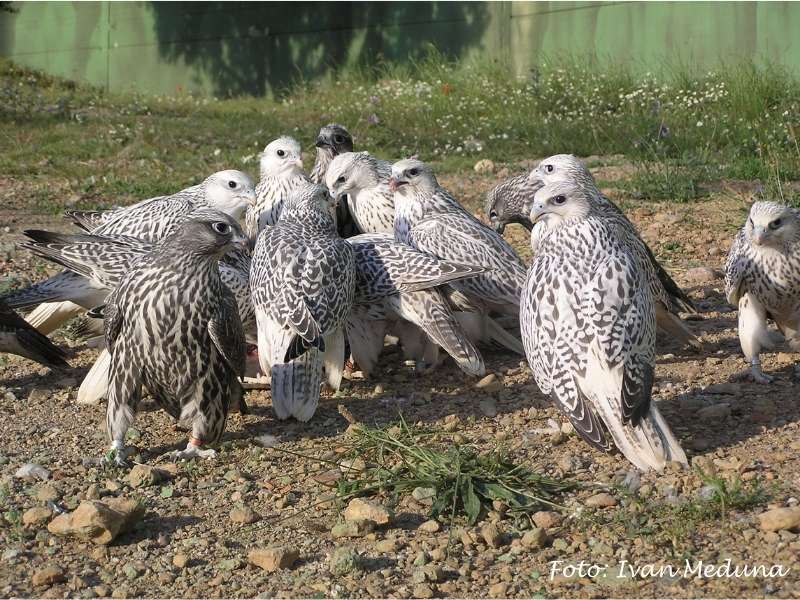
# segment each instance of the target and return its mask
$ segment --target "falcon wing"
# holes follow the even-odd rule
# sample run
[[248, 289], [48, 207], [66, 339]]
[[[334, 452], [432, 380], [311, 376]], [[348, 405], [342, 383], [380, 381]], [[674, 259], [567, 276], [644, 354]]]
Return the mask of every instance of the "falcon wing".
[[749, 260], [744, 251], [744, 246], [746, 243], [744, 231], [740, 231], [737, 235], [730, 250], [726, 263], [725, 276], [725, 292], [727, 300], [730, 304], [737, 306], [742, 295], [742, 283], [749, 266]]
[[246, 357], [246, 342], [239, 315], [239, 310], [236, 299], [231, 291], [223, 285], [223, 298], [218, 307], [217, 313], [208, 324], [209, 333], [216, 348], [232, 371], [239, 377], [244, 377]]

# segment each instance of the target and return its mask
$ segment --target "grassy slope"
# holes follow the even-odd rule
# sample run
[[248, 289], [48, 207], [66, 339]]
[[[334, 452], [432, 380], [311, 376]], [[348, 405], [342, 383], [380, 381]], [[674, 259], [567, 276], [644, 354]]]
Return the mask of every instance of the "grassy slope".
[[114, 96], [0, 62], [0, 174], [30, 183], [30, 203], [42, 210], [61, 210], [66, 194], [74, 204], [89, 206], [124, 202], [178, 189], [222, 168], [241, 168], [256, 176], [258, 153], [268, 141], [283, 133], [297, 137], [311, 153], [311, 142], [321, 124], [337, 120], [352, 130], [359, 146], [389, 159], [416, 153], [446, 172], [461, 169], [484, 157], [507, 163], [566, 151], [583, 156], [621, 154], [636, 165], [629, 190], [639, 197], [685, 200], [702, 195], [702, 183], [724, 178], [761, 179], [767, 195], [795, 200], [796, 192], [786, 192], [785, 181], [800, 178], [800, 82], [780, 69], [738, 65], [698, 75], [683, 69], [637, 78], [621, 69], [594, 69], [577, 64], [546, 67], [524, 79], [510, 77], [499, 64], [453, 64], [434, 54], [426, 61], [408, 66], [385, 65], [343, 73], [317, 83], [300, 83], [278, 100], [245, 98], [221, 101], [189, 97], [165, 98], [136, 95]]

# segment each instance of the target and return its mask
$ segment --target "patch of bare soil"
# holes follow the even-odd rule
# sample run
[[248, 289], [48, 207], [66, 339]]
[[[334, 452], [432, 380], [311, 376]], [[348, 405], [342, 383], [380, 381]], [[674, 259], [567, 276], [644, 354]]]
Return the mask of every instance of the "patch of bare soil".
[[[175, 465], [163, 481], [134, 488], [127, 472], [101, 469], [92, 460], [106, 453], [104, 406], [76, 405], [76, 388], [98, 353], [80, 344], [69, 348], [72, 371], [59, 374], [16, 357], [0, 356], [0, 500], [4, 517], [0, 521], [0, 596], [15, 596], [300, 597], [530, 597], [536, 595], [578, 597], [800, 597], [800, 538], [791, 529], [763, 530], [757, 516], [772, 507], [797, 506], [800, 493], [800, 405], [793, 367], [797, 356], [783, 349], [763, 356], [764, 368], [777, 379], [773, 385], [758, 385], [738, 376], [745, 367], [736, 336], [736, 312], [724, 299], [721, 272], [730, 241], [746, 215], [747, 195], [730, 192], [691, 205], [657, 204], [619, 198], [662, 262], [698, 304], [699, 312], [689, 323], [707, 347], [696, 353], [659, 338], [654, 398], [694, 464], [711, 475], [752, 488], [759, 481], [767, 497], [746, 508], [725, 510], [723, 516], [696, 518], [692, 510], [665, 518], [674, 507], [693, 506], [708, 494], [708, 483], [695, 472], [674, 470], [637, 477], [621, 456], [600, 454], [578, 439], [537, 387], [521, 357], [487, 350], [487, 367], [503, 385], [487, 392], [448, 362], [432, 374], [418, 376], [390, 352], [372, 379], [347, 383], [338, 395], [325, 394], [311, 423], [278, 422], [271, 412], [269, 391], [249, 392], [250, 415], [231, 414], [218, 459]], [[372, 425], [391, 422], [402, 412], [408, 421], [451, 432], [456, 443], [472, 443], [483, 451], [504, 444], [513, 459], [555, 477], [570, 477], [586, 486], [564, 496], [562, 514], [539, 516], [544, 535], [528, 533], [497, 508], [474, 527], [420, 525], [429, 519], [426, 501], [402, 497], [389, 524], [356, 537], [334, 539], [330, 531], [341, 519], [341, 510], [321, 474], [331, 468], [328, 463], [304, 460], [269, 447], [263, 436], [275, 436], [278, 449], [333, 458], [346, 442], [348, 422], [336, 408], [343, 404], [356, 420]], [[108, 546], [52, 535], [46, 526], [54, 510], [74, 510], [83, 499], [139, 498], [147, 511], [138, 523]], [[0, 276], [34, 281], [55, 269], [10, 246], [28, 226], [68, 229], [66, 221], [17, 212], [3, 212]], [[160, 454], [183, 447], [186, 437], [163, 411], [147, 404], [136, 419], [133, 439], [143, 462], [153, 465]], [[493, 178], [469, 172], [441, 180], [478, 214]], [[780, 565], [788, 571], [781, 577], [697, 575], [697, 561], [723, 568], [729, 558], [732, 565]], [[278, 545], [299, 553], [292, 566], [269, 572], [248, 562], [249, 550]], [[46, 482], [13, 477], [24, 463], [35, 463], [50, 471]], [[529, 261], [528, 235], [521, 227], [509, 227], [506, 236]], [[583, 561], [604, 570], [564, 570]], [[672, 571], [632, 571], [649, 565], [674, 567]], [[611, 497], [588, 499], [605, 490]]]

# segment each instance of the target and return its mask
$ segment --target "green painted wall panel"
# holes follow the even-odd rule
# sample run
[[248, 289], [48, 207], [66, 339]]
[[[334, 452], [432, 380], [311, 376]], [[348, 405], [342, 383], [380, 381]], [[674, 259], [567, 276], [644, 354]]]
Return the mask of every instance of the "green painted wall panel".
[[337, 66], [371, 60], [380, 55], [390, 60], [405, 60], [420, 55], [427, 42], [456, 57], [483, 54], [507, 62], [520, 74], [535, 66], [545, 57], [580, 55], [627, 63], [640, 70], [656, 70], [667, 61], [690, 61], [711, 68], [720, 61], [746, 57], [777, 62], [800, 73], [800, 2], [586, 2], [305, 2], [283, 3], [226, 2], [57, 2], [15, 3], [16, 14], [0, 13], [0, 54], [22, 64], [115, 90], [138, 90], [166, 95], [190, 91], [202, 94], [269, 94], [299, 77], [314, 78]]

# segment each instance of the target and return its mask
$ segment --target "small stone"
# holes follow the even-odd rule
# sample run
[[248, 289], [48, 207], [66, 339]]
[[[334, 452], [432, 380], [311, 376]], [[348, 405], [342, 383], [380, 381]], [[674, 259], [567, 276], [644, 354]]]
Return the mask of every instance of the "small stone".
[[397, 551], [399, 547], [398, 541], [394, 538], [387, 538], [376, 543], [375, 547], [378, 552], [384, 553], [391, 554]]
[[332, 553], [329, 559], [329, 568], [332, 574], [339, 576], [346, 575], [360, 569], [360, 558], [355, 549], [349, 546], [342, 546], [335, 549]]
[[391, 513], [383, 506], [377, 503], [359, 498], [354, 498], [348, 505], [344, 512], [344, 517], [346, 521], [372, 521], [379, 525], [387, 525], [391, 519]]
[[482, 400], [479, 403], [479, 408], [482, 414], [490, 418], [494, 418], [498, 413], [496, 401], [492, 398], [488, 399]]
[[521, 542], [524, 547], [534, 549], [544, 547], [548, 541], [548, 537], [544, 529], [540, 527], [537, 527], [526, 532], [521, 539]]
[[48, 521], [52, 515], [52, 510], [46, 507], [39, 506], [33, 507], [25, 511], [22, 516], [22, 521], [24, 525], [33, 527], [38, 526]]
[[242, 564], [241, 560], [238, 558], [232, 558], [218, 562], [218, 569], [225, 571], [232, 571], [241, 568]]
[[170, 477], [168, 472], [145, 464], [136, 464], [131, 470], [126, 478], [131, 487], [135, 488], [152, 486]]
[[419, 526], [417, 530], [427, 533], [435, 533], [437, 532], [442, 528], [439, 522], [435, 520], [431, 519], [431, 520], [426, 521]]
[[759, 522], [761, 530], [772, 532], [782, 530], [788, 530], [800, 528], [800, 506], [778, 508], [767, 511], [758, 515]]
[[506, 598], [507, 596], [508, 583], [504, 582], [500, 582], [490, 586], [489, 591], [489, 598]]
[[190, 559], [186, 554], [181, 553], [177, 553], [173, 556], [172, 563], [176, 568], [181, 569], [185, 568], [188, 563]]
[[100, 489], [97, 484], [93, 484], [89, 486], [84, 494], [84, 499], [89, 500], [96, 500], [100, 499]]
[[548, 529], [556, 527], [562, 522], [563, 518], [560, 513], [552, 511], [539, 511], [533, 514], [532, 518], [536, 526], [544, 529]]
[[495, 169], [495, 165], [493, 161], [489, 159], [481, 159], [475, 163], [474, 168], [473, 166], [475, 172], [480, 174], [493, 173]]
[[425, 551], [421, 551], [417, 553], [412, 565], [419, 567], [423, 566], [429, 562], [429, 557]]
[[617, 501], [610, 493], [603, 492], [591, 496], [584, 501], [584, 503], [587, 507], [600, 508], [605, 508], [612, 507], [617, 505]]
[[428, 599], [434, 597], [433, 591], [429, 585], [425, 584], [419, 584], [414, 587], [412, 595], [416, 598]]
[[37, 499], [43, 502], [55, 502], [61, 498], [61, 494], [54, 486], [50, 485], [42, 485], [38, 490], [36, 495]]
[[247, 505], [233, 508], [230, 512], [230, 520], [235, 523], [244, 524], [251, 524], [256, 522], [260, 519], [260, 515]]
[[331, 530], [331, 535], [334, 539], [363, 537], [374, 531], [376, 527], [375, 522], [370, 520], [362, 520], [360, 521], [351, 521], [335, 525]]
[[429, 582], [436, 583], [442, 581], [444, 578], [444, 572], [441, 567], [430, 564], [413, 571], [412, 580], [416, 583], [422, 583]]
[[313, 480], [322, 485], [329, 487], [336, 487], [339, 481], [343, 476], [342, 472], [338, 469], [332, 469], [313, 476]]
[[555, 550], [563, 552], [568, 549], [569, 545], [563, 538], [559, 538], [553, 541], [552, 546]]
[[697, 267], [687, 270], [685, 274], [685, 279], [690, 282], [696, 284], [711, 283], [719, 279], [722, 275], [716, 270], [706, 266], [700, 266], [702, 267]]
[[39, 402], [49, 399], [50, 392], [48, 390], [41, 388], [33, 388], [29, 393], [28, 397], [28, 401], [32, 403]]
[[142, 574], [142, 570], [136, 565], [129, 563], [123, 568], [123, 572], [128, 579], [132, 580], [138, 578]]
[[436, 489], [428, 487], [416, 487], [412, 492], [412, 496], [415, 500], [419, 501], [423, 501], [432, 499], [436, 494]]
[[475, 386], [476, 388], [481, 390], [487, 393], [495, 393], [500, 391], [503, 387], [502, 383], [498, 380], [496, 374], [490, 373], [481, 379]]
[[25, 463], [14, 474], [15, 478], [34, 480], [36, 479], [47, 480], [50, 476], [50, 471], [39, 465], [34, 463]]
[[97, 597], [104, 598], [108, 597], [111, 591], [109, 587], [105, 585], [97, 585], [92, 588]]
[[44, 586], [48, 586], [65, 581], [64, 573], [62, 569], [54, 565], [48, 565], [34, 573], [32, 577], [32, 582], [35, 587]]
[[115, 600], [124, 600], [130, 597], [130, 593], [127, 588], [123, 586], [124, 587], [118, 587], [113, 590], [111, 596]]
[[282, 569], [288, 569], [292, 567], [299, 557], [299, 553], [297, 550], [284, 547], [271, 547], [251, 550], [248, 554], [248, 561], [268, 572], [273, 572]]
[[725, 403], [720, 403], [708, 406], [698, 410], [697, 415], [701, 420], [708, 421], [714, 421], [724, 419], [731, 415], [731, 408], [729, 404]]
[[502, 541], [502, 537], [499, 531], [495, 525], [491, 523], [487, 523], [481, 529], [481, 535], [488, 545], [493, 548], [497, 548], [500, 547]]

